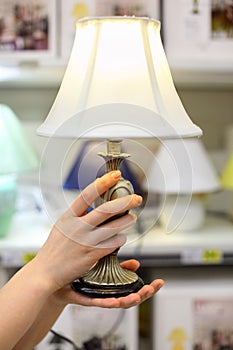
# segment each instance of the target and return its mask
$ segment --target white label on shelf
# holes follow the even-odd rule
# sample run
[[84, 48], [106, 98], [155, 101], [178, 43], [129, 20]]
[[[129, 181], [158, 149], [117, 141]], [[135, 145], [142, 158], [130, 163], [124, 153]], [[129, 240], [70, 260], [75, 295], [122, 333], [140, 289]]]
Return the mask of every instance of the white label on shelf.
[[202, 249], [186, 249], [181, 252], [181, 262], [184, 264], [197, 264], [201, 263]]
[[2, 251], [0, 254], [0, 266], [5, 267], [20, 267], [27, 263], [35, 257], [36, 253], [35, 251], [30, 251], [32, 250], [27, 251], [7, 250], [6, 251]]
[[21, 251], [11, 250], [13, 251], [8, 250], [4, 252], [1, 252], [0, 257], [0, 262], [1, 266], [6, 267], [17, 266], [21, 266], [22, 264], [22, 253]]
[[221, 250], [217, 249], [207, 249], [195, 248], [197, 249], [189, 248], [191, 249], [186, 249], [182, 251], [181, 256], [181, 262], [184, 264], [218, 264], [222, 262], [223, 254]]

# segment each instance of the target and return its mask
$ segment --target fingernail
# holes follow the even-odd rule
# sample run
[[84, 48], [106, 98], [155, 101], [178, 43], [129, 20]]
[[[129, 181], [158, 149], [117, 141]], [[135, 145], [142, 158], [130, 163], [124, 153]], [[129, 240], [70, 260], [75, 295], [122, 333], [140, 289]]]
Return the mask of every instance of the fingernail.
[[131, 213], [132, 214], [130, 214], [134, 222], [138, 221], [137, 220], [137, 216], [136, 215]]
[[164, 282], [161, 282], [158, 286], [158, 290], [159, 290], [164, 286]]
[[136, 195], [137, 203], [140, 204], [142, 203], [142, 197], [138, 195]]
[[118, 170], [114, 171], [111, 172], [111, 177], [116, 180], [120, 178], [121, 176], [121, 172]]

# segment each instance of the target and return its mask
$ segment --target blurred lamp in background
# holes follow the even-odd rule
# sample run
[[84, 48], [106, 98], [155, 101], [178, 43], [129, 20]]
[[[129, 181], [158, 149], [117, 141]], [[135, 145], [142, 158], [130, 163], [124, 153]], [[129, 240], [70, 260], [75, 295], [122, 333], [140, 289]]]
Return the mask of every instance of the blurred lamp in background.
[[[121, 140], [128, 138], [140, 138], [198, 136], [202, 133], [199, 127], [193, 124], [186, 112], [175, 89], [161, 41], [160, 34], [160, 22], [146, 18], [120, 16], [118, 17], [107, 17], [85, 18], [77, 22], [75, 39], [68, 65], [60, 89], [50, 112], [45, 121], [38, 129], [38, 133], [45, 136], [80, 138], [91, 140], [107, 140], [107, 151], [100, 154], [105, 160], [107, 171], [118, 169], [124, 159], [130, 155], [121, 152]], [[116, 253], [102, 259], [84, 276], [73, 283], [73, 288], [79, 292], [96, 297], [122, 296], [137, 290], [141, 287], [141, 282], [136, 274], [121, 268], [116, 258]], [[132, 185], [122, 178], [117, 185], [102, 196], [101, 201], [113, 199], [126, 194], [132, 193]]]
[[214, 192], [220, 189], [220, 184], [217, 174], [201, 141], [196, 138], [190, 138], [186, 139], [174, 139], [162, 141], [158, 152], [155, 156], [155, 160], [151, 167], [147, 180], [148, 191], [162, 195], [161, 202], [161, 214], [160, 221], [169, 233], [175, 230], [194, 230], [199, 228], [203, 225], [205, 218], [205, 201], [207, 193]]
[[[66, 190], [77, 190], [81, 191], [86, 187], [98, 177], [102, 176], [106, 171], [105, 163], [103, 157], [96, 157], [97, 154], [103, 150], [106, 146], [106, 142], [89, 142], [87, 141], [82, 143], [81, 147], [67, 175], [63, 184], [63, 188]], [[130, 181], [133, 186], [135, 193], [140, 194], [142, 193], [141, 187], [139, 182], [137, 179], [137, 174], [132, 170], [129, 161], [124, 161], [121, 166], [121, 170], [122, 176], [126, 179]]]
[[8, 232], [16, 208], [17, 186], [16, 182], [17, 174], [19, 174], [33, 170], [39, 167], [39, 159], [28, 141], [20, 122], [12, 110], [7, 105], [0, 104], [0, 151], [2, 155], [0, 165], [0, 237], [4, 237]]
[[[232, 153], [223, 170], [221, 176], [220, 180], [223, 187], [224, 188], [229, 190], [233, 190], [233, 153]], [[233, 209], [232, 207], [230, 214], [232, 219], [233, 219]]]

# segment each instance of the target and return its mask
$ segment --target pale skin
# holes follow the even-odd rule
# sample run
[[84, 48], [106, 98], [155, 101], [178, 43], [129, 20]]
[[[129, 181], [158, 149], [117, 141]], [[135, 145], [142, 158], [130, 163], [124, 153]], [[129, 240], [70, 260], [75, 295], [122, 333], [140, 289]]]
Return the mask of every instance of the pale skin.
[[[163, 286], [163, 280], [159, 279], [153, 281], [148, 285], [144, 285], [137, 293], [133, 293], [125, 297], [100, 299], [96, 298], [90, 298], [74, 292], [69, 285], [75, 279], [83, 275], [98, 260], [124, 244], [126, 239], [124, 235], [118, 233], [134, 224], [136, 219], [134, 214], [128, 214], [107, 223], [100, 225], [113, 215], [140, 206], [142, 200], [140, 196], [134, 195], [128, 196], [108, 202], [88, 213], [86, 211], [96, 198], [117, 183], [121, 175], [119, 171], [113, 171], [98, 179], [83, 191], [53, 227], [48, 238], [34, 259], [18, 271], [0, 291], [0, 303], [1, 307], [0, 318], [0, 349], [9, 350], [32, 350], [46, 335], [67, 304], [76, 304], [88, 306], [96, 306], [104, 308], [128, 308], [139, 304], [151, 297]], [[140, 265], [135, 259], [122, 263], [122, 267], [135, 271]]]

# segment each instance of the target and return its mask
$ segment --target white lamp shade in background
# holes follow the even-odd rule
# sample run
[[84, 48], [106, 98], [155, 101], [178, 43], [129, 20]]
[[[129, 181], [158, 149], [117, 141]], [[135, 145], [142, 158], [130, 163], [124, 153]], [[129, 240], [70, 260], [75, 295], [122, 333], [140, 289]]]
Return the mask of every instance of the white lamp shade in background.
[[155, 156], [154, 164], [151, 165], [148, 176], [148, 190], [155, 193], [164, 193], [175, 194], [180, 193], [184, 194], [195, 193], [204, 193], [213, 192], [219, 190], [221, 186], [215, 169], [201, 140], [197, 138], [188, 138], [186, 139], [181, 139], [163, 140]]
[[79, 20], [77, 23], [75, 40], [70, 58], [59, 92], [48, 116], [44, 123], [38, 129], [39, 134], [49, 136], [101, 139], [147, 137], [161, 137], [198, 136], [202, 134], [201, 129], [192, 123], [183, 106], [175, 89], [160, 37], [160, 22], [146, 18], [128, 17], [98, 17]]
[[164, 140], [155, 156], [154, 164], [151, 165], [147, 180], [148, 191], [154, 193], [164, 194], [164, 200], [161, 218], [162, 223], [167, 227], [169, 231], [174, 229], [185, 230], [193, 230], [201, 227], [204, 222], [205, 216], [205, 211], [203, 194], [217, 191], [221, 188], [217, 173], [201, 141], [196, 138], [187, 138], [189, 139]]

